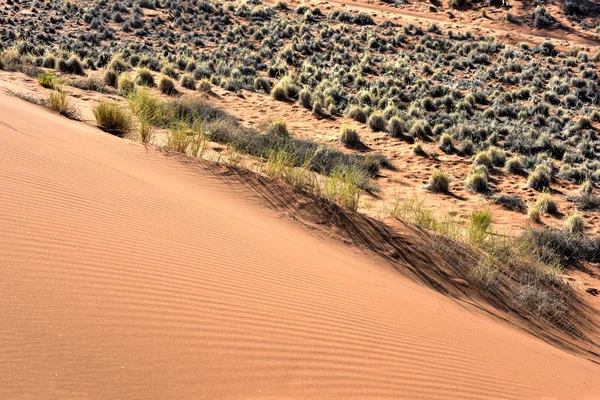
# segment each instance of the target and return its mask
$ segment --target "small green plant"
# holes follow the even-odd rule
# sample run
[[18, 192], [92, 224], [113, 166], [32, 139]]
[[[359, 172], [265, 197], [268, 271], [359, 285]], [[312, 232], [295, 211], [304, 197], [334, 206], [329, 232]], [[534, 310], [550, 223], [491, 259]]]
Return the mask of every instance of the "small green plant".
[[101, 129], [116, 136], [123, 137], [130, 133], [133, 125], [131, 115], [126, 111], [123, 108], [120, 104], [113, 102], [105, 101], [101, 101], [93, 110], [97, 125]]
[[144, 119], [141, 119], [138, 127], [137, 138], [139, 142], [145, 145], [151, 144], [153, 137], [153, 128], [152, 124], [148, 121]]
[[412, 149], [414, 154], [417, 155], [424, 155], [425, 153], [423, 149], [421, 144], [418, 142], [414, 144]]
[[271, 96], [275, 99], [280, 101], [284, 101], [288, 100], [287, 94], [285, 88], [279, 83], [272, 88], [271, 92]]
[[445, 133], [440, 136], [439, 145], [440, 149], [445, 152], [448, 153], [452, 151], [454, 147], [453, 144], [451, 135], [447, 133]]
[[537, 223], [539, 223], [541, 219], [541, 211], [537, 205], [535, 204], [530, 204], [528, 208], [528, 217], [532, 220]]
[[545, 190], [538, 198], [535, 205], [541, 213], [546, 213], [554, 215], [558, 213], [558, 208], [556, 204], [549, 191]]
[[122, 96], [127, 96], [135, 90], [135, 84], [132, 78], [127, 74], [123, 74], [119, 77], [117, 86], [119, 94]]
[[360, 137], [357, 129], [343, 124], [340, 128], [340, 132], [339, 136], [340, 142], [350, 147], [354, 147], [360, 143]]
[[58, 78], [55, 74], [48, 72], [43, 72], [37, 75], [37, 80], [40, 84], [42, 86], [46, 88], [53, 89], [59, 89], [60, 85], [58, 79]]
[[144, 68], [137, 70], [135, 82], [138, 85], [143, 86], [154, 87], [155, 85], [154, 76], [153, 78], [152, 72], [148, 69]]
[[62, 115], [72, 119], [78, 119], [78, 115], [76, 110], [71, 104], [67, 93], [61, 90], [57, 90], [50, 93], [48, 101], [48, 108]]
[[159, 89], [161, 93], [171, 96], [177, 93], [173, 80], [169, 77], [165, 75], [161, 75], [158, 81], [158, 89]]
[[490, 209], [486, 208], [485, 209], [479, 210], [472, 213], [470, 218], [469, 223], [467, 230], [468, 237], [470, 242], [475, 244], [480, 245], [489, 237], [491, 233], [489, 230], [491, 226], [492, 222], [492, 213]]
[[484, 193], [489, 190], [488, 177], [488, 171], [484, 164], [479, 164], [474, 168], [470, 171], [465, 181], [465, 184], [468, 189], [475, 192]]
[[527, 185], [530, 188], [540, 191], [549, 187], [551, 179], [551, 171], [550, 167], [545, 164], [541, 164], [536, 167], [536, 169], [529, 174]]
[[205, 78], [204, 78], [200, 80], [198, 84], [198, 89], [200, 92], [207, 93], [211, 92], [212, 85], [211, 84], [209, 80]]
[[190, 139], [192, 135], [189, 125], [184, 123], [180, 123], [168, 130], [167, 137], [167, 147], [169, 150], [185, 154], [187, 150], [190, 143]]
[[383, 115], [380, 111], [376, 111], [371, 114], [367, 122], [367, 126], [372, 130], [375, 132], [384, 131], [386, 127], [386, 123], [385, 119]]
[[388, 122], [387, 129], [387, 131], [390, 137], [396, 138], [400, 138], [406, 130], [406, 125], [404, 121], [398, 117], [396, 116], [392, 116]]
[[268, 122], [265, 128], [265, 133], [281, 137], [289, 137], [290, 135], [287, 125], [286, 121], [282, 119], [276, 119]]
[[190, 90], [194, 90], [196, 85], [196, 81], [193, 75], [191, 74], [187, 74], [183, 75], [180, 82], [182, 87]]
[[582, 234], [585, 229], [585, 223], [583, 217], [577, 213], [573, 213], [568, 216], [564, 221], [564, 227], [565, 231], [571, 234]]
[[517, 156], [512, 156], [506, 163], [505, 167], [507, 172], [512, 173], [517, 173], [521, 171], [522, 171], [523, 167], [521, 159], [521, 157]]
[[433, 171], [425, 188], [435, 193], [445, 193], [449, 191], [450, 177], [444, 172], [438, 169]]

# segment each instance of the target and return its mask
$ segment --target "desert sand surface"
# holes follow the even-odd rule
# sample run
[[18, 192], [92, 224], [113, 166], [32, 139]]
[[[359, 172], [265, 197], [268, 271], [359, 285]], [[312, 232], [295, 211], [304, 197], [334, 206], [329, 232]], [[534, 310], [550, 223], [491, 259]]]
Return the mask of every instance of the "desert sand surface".
[[179, 157], [123, 140], [12, 97], [0, 93], [0, 284], [0, 397], [7, 399], [157, 399], [172, 398], [217, 399], [398, 398], [415, 399], [600, 399], [600, 367], [591, 361], [572, 355], [420, 285], [395, 272], [377, 258], [307, 230], [257, 200], [251, 188], [216, 176], [203, 162], [185, 162]]

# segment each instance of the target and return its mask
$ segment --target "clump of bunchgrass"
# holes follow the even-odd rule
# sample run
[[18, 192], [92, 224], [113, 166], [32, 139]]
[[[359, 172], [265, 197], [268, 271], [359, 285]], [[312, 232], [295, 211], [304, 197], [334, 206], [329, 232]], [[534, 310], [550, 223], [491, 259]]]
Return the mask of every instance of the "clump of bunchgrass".
[[40, 85], [46, 88], [53, 89], [57, 89], [61, 86], [56, 75], [50, 72], [43, 72], [39, 74], [38, 74], [36, 78]]
[[353, 147], [357, 146], [360, 142], [360, 136], [358, 131], [356, 128], [346, 125], [342, 125], [340, 128], [339, 140], [344, 144], [349, 147]]
[[97, 126], [101, 129], [107, 132], [120, 137], [124, 137], [130, 133], [133, 127], [132, 118], [129, 112], [125, 111], [121, 105], [115, 102], [101, 101], [93, 110]]
[[450, 181], [450, 177], [443, 170], [435, 169], [432, 173], [427, 184], [425, 188], [435, 193], [445, 193], [449, 191]]

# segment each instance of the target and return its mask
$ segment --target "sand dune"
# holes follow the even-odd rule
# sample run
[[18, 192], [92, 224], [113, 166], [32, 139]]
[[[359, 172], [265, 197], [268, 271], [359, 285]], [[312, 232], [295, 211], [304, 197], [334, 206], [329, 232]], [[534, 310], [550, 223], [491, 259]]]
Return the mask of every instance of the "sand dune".
[[228, 185], [199, 165], [186, 165], [158, 151], [133, 144], [3, 94], [0, 98], [0, 317], [0, 397], [5, 399], [40, 398], [141, 398], [250, 399], [313, 398], [592, 399], [600, 394], [600, 368], [591, 362], [569, 354], [464, 307], [393, 272], [376, 259], [305, 230], [257, 201], [250, 190], [240, 185]]

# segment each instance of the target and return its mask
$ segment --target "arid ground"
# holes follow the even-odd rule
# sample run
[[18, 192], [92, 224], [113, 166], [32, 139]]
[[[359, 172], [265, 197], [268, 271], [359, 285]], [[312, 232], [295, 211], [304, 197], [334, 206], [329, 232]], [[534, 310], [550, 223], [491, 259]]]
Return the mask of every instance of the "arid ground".
[[342, 398], [441, 399], [600, 399], [600, 87], [600, 5], [591, 0], [546, 3], [449, 0], [425, 2], [334, 1], [290, 2], [175, 0], [102, 1], [11, 0], [0, 3], [0, 162], [0, 399], [186, 398], [193, 399], [333, 399]]

